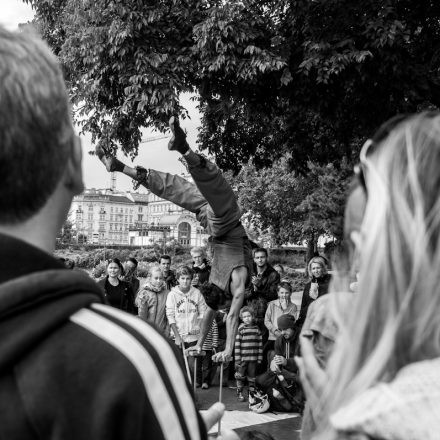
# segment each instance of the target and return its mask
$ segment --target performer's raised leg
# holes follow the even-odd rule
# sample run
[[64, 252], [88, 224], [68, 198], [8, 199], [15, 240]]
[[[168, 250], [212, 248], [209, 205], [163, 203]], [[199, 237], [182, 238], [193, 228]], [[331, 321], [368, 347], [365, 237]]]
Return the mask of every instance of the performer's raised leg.
[[186, 135], [180, 126], [177, 117], [172, 117], [169, 123], [173, 136], [170, 141], [168, 149], [180, 152], [183, 156], [188, 164], [188, 169], [196, 184], [200, 192], [207, 201], [216, 217], [223, 217], [226, 213], [229, 216], [236, 216], [237, 220], [242, 216], [234, 194], [231, 187], [224, 177], [222, 173], [215, 164], [191, 150], [186, 140]]
[[114, 156], [107, 155], [101, 147], [96, 147], [95, 153], [109, 172], [121, 172], [134, 180], [139, 184], [150, 190], [154, 194], [163, 199], [165, 199], [197, 215], [199, 220], [203, 223], [204, 211], [207, 206], [207, 202], [200, 192], [195, 184], [185, 179], [181, 176], [140, 167], [131, 167], [123, 163]]

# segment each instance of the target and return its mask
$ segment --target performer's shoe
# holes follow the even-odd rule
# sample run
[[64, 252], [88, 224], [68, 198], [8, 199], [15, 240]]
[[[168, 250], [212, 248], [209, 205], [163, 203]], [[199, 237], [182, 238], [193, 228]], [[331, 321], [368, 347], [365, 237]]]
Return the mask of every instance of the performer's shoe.
[[179, 124], [178, 118], [174, 116], [170, 118], [169, 123], [170, 128], [173, 135], [168, 144], [168, 149], [172, 151], [177, 151], [183, 155], [189, 150], [189, 146], [186, 140], [186, 133], [182, 129]]
[[124, 168], [124, 164], [115, 157], [111, 156], [107, 153], [105, 151], [101, 146], [97, 145], [95, 149], [95, 153], [101, 161], [105, 166], [108, 172], [112, 172], [117, 171], [122, 172]]

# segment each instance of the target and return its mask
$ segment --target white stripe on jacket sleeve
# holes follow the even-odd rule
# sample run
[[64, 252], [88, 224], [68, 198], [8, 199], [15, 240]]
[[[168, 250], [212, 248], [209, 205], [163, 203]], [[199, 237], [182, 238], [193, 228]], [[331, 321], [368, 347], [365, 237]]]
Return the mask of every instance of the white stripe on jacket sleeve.
[[129, 325], [141, 334], [154, 348], [160, 357], [163, 363], [165, 371], [172, 384], [190, 435], [192, 440], [201, 440], [200, 431], [198, 419], [193, 398], [188, 390], [185, 377], [181, 367], [176, 358], [175, 354], [167, 341], [152, 327], [137, 317], [121, 311], [113, 307], [97, 303], [92, 305], [92, 308], [108, 314], [124, 322]]
[[[160, 373], [157, 368], [153, 359], [138, 340], [126, 330], [103, 316], [88, 309], [81, 309], [69, 318], [71, 321], [81, 326], [105, 341], [114, 347], [130, 361], [137, 371], [143, 381], [147, 397], [154, 411], [165, 438], [170, 440], [179, 439], [185, 440], [185, 436], [180, 424], [179, 418]], [[164, 347], [167, 343], [163, 341]], [[193, 434], [190, 431], [191, 439]], [[134, 318], [141, 322], [138, 318]]]

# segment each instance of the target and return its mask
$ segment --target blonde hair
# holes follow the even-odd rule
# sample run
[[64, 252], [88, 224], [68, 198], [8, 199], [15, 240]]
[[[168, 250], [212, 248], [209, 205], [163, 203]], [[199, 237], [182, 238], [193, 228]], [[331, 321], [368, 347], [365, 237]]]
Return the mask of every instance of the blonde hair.
[[317, 257], [313, 257], [309, 262], [307, 267], [308, 271], [308, 275], [312, 280], [313, 276], [311, 268], [313, 264], [318, 264], [321, 266], [322, 270], [322, 275], [326, 275], [328, 273], [327, 266], [326, 262], [324, 258], [319, 256], [315, 256]]
[[153, 264], [148, 267], [147, 278], [151, 278], [152, 274], [157, 271], [161, 273], [163, 277], [163, 273], [161, 268], [159, 264]]
[[371, 154], [361, 157], [366, 175], [367, 203], [361, 231], [363, 242], [360, 260], [359, 294], [349, 323], [338, 322], [339, 334], [328, 365], [329, 382], [326, 388], [320, 413], [322, 422], [318, 427], [318, 439], [337, 439], [337, 434], [331, 429], [329, 418], [334, 412], [347, 404], [355, 397], [378, 382], [390, 382], [401, 368], [408, 364], [440, 356], [440, 198], [438, 194], [440, 186], [440, 117], [438, 113], [422, 113], [411, 117], [398, 124], [380, 144], [376, 145]]

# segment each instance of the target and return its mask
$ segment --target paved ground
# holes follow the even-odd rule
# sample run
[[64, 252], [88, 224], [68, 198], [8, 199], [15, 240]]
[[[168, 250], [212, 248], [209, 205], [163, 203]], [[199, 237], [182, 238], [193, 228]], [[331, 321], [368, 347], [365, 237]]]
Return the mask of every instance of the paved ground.
[[[222, 400], [226, 407], [226, 412], [222, 422], [222, 426], [233, 429], [238, 433], [249, 430], [257, 430], [261, 432], [266, 432], [272, 435], [275, 440], [295, 440], [299, 439], [299, 431], [301, 423], [301, 417], [296, 413], [276, 413], [269, 411], [263, 414], [256, 414], [249, 410], [247, 402], [238, 402], [236, 398], [236, 392], [233, 381], [229, 381], [229, 387], [223, 387], [222, 392]], [[219, 397], [219, 389], [216, 384], [207, 390], [203, 390], [199, 388], [196, 391], [196, 398], [198, 403], [199, 409], [204, 410], [217, 401]], [[216, 432], [218, 427], [214, 427], [210, 432]]]

